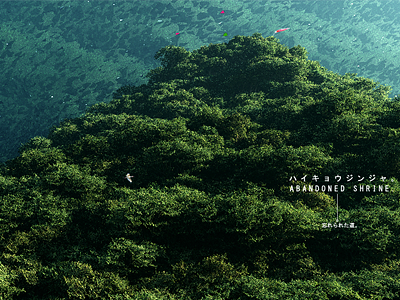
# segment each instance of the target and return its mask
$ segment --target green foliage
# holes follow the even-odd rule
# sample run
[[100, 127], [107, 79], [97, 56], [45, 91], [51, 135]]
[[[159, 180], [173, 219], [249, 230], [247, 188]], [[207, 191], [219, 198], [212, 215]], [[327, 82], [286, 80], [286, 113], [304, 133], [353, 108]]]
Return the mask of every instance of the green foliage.
[[399, 209], [400, 208], [400, 204], [399, 199], [400, 201], [399, 192], [399, 184], [396, 178], [391, 178], [390, 181], [384, 183], [389, 186], [391, 192], [389, 193], [383, 193], [363, 198], [361, 203], [362, 207], [368, 208], [369, 207], [373, 208], [377, 206], [380, 206], [385, 207], [393, 211], [395, 211]]
[[[307, 52], [301, 45], [288, 49], [273, 37], [263, 38], [259, 33], [249, 37], [237, 36], [225, 44], [209, 45], [192, 52], [176, 46], [163, 47], [156, 54], [162, 65], [149, 73], [150, 83], [139, 87], [125, 86], [118, 90], [112, 102], [95, 105], [82, 117], [66, 120], [52, 129], [47, 138], [37, 136], [20, 148], [20, 155], [0, 168], [0, 292], [3, 299], [382, 299], [396, 299], [398, 295], [399, 218], [398, 151], [396, 112], [398, 107], [387, 100], [387, 89], [368, 79], [358, 77], [354, 74], [338, 75], [307, 59]], [[357, 228], [322, 228], [323, 223], [335, 221], [337, 211], [334, 193], [318, 191], [302, 193], [290, 192], [290, 185], [312, 184], [311, 175], [330, 176], [356, 174], [378, 176], [386, 177], [391, 193], [352, 193], [352, 183], [343, 182], [347, 190], [340, 194], [340, 222], [356, 223]], [[123, 178], [127, 172], [132, 175], [132, 183]]]
[[195, 264], [188, 264], [183, 261], [178, 262], [177, 264], [173, 265], [171, 273], [163, 272], [158, 273], [147, 285], [152, 288], [169, 286], [172, 292], [181, 296], [187, 299], [226, 299], [231, 296], [235, 289], [236, 281], [243, 276], [248, 274], [247, 269], [243, 266], [236, 267], [228, 262], [226, 255], [215, 255], [204, 258], [201, 262]]
[[[66, 161], [65, 154], [57, 148], [51, 146], [51, 140], [40, 137], [36, 137], [20, 148], [20, 156], [11, 161], [8, 162], [8, 168], [12, 171], [15, 176], [30, 175], [32, 176], [36, 174], [36, 175], [46, 171], [49, 167], [57, 163], [62, 163]], [[24, 174], [18, 174], [20, 168], [24, 168]]]
[[15, 271], [13, 271], [9, 270], [6, 266], [0, 263], [0, 293], [1, 299], [8, 300], [12, 300], [16, 296], [25, 290], [15, 287], [15, 281], [17, 277], [17, 275]]
[[108, 245], [107, 253], [105, 259], [104, 264], [106, 268], [125, 276], [132, 274], [136, 276], [143, 277], [144, 273], [148, 273], [149, 269], [156, 268], [155, 261], [161, 251], [160, 247], [152, 243], [146, 243], [138, 245], [131, 241], [124, 238], [119, 238]]
[[[52, 282], [51, 288], [57, 286], [61, 288], [57, 291], [51, 291], [60, 297], [64, 297], [68, 299], [103, 299], [113, 297], [119, 295], [128, 295], [132, 293], [132, 290], [129, 286], [129, 282], [119, 277], [117, 273], [101, 272], [95, 271], [90, 265], [74, 261], [67, 262], [60, 262], [57, 267], [45, 268], [41, 273], [43, 280], [40, 285], [44, 288], [48, 282], [47, 278], [51, 278], [53, 282]], [[47, 291], [43, 293], [51, 297], [52, 294]]]
[[394, 299], [399, 297], [400, 290], [399, 279], [398, 275], [389, 275], [381, 271], [374, 270], [374, 271], [363, 270], [356, 274], [352, 272], [343, 274], [341, 277], [342, 280], [348, 282], [350, 286], [366, 299], [368, 297], [369, 299], [373, 298], [378, 299]]

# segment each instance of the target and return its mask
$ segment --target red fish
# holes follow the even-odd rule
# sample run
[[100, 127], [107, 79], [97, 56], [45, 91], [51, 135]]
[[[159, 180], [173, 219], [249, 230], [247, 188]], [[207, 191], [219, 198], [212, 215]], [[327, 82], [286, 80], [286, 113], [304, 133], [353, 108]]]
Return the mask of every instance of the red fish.
[[279, 29], [274, 32], [275, 33], [276, 33], [288, 30], [289, 29], [291, 28], [282, 28], [284, 29]]
[[125, 177], [123, 178], [126, 179], [131, 183], [132, 183], [132, 178], [135, 177], [129, 174], [131, 173], [127, 173]]

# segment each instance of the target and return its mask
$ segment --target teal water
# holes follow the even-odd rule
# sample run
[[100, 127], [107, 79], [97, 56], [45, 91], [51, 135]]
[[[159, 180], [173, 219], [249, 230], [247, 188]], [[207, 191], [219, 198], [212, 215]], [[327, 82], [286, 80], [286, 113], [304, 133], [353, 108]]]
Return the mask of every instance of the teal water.
[[153, 57], [157, 50], [169, 44], [183, 47], [191, 51], [205, 45], [227, 42], [236, 35], [250, 35], [259, 31], [264, 37], [272, 35], [277, 29], [289, 27], [290, 29], [274, 35], [289, 48], [299, 44], [307, 49], [310, 59], [320, 61], [321, 65], [339, 74], [354, 73], [393, 87], [392, 98], [399, 93], [400, 85], [397, 71], [400, 67], [399, 48], [400, 40], [399, 1], [240, 1], [121, 1], [0, 1], [0, 68], [0, 161], [5, 161], [18, 155], [18, 147], [36, 135], [46, 136], [51, 126], [56, 125], [63, 119], [76, 117], [84, 113], [87, 107], [100, 102], [110, 102], [114, 91], [126, 84], [140, 85], [146, 83], [145, 74], [158, 65]]

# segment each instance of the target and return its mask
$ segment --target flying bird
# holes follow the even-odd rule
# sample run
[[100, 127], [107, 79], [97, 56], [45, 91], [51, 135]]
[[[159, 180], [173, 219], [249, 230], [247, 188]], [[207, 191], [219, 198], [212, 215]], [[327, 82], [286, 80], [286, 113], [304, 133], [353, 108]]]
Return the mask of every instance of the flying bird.
[[131, 173], [127, 173], [125, 177], [124, 176], [124, 180], [125, 178], [131, 183], [132, 183], [132, 179], [131, 178], [135, 177], [129, 174]]

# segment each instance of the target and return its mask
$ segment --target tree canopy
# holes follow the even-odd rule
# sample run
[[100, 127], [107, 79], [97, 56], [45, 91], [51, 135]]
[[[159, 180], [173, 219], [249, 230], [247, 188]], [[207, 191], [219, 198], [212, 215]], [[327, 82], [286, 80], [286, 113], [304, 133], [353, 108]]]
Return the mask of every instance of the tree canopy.
[[[338, 75], [308, 59], [306, 50], [300, 46], [288, 48], [280, 44], [278, 39], [257, 34], [250, 36], [236, 36], [227, 43], [204, 46], [192, 52], [176, 46], [163, 47], [155, 55], [162, 65], [148, 73], [149, 83], [138, 86], [123, 86], [115, 92], [113, 102], [93, 105], [84, 116], [66, 120], [51, 129], [48, 137], [35, 137], [20, 148], [20, 155], [2, 166], [0, 177], [0, 298], [5, 299], [398, 299], [400, 291], [399, 276], [400, 186], [397, 180], [400, 170], [398, 103], [388, 98], [390, 88], [356, 74]], [[321, 179], [341, 177], [345, 191], [339, 193], [339, 222], [355, 223], [357, 228], [323, 228], [324, 223], [336, 223], [337, 193], [328, 191], [292, 192], [289, 187], [296, 185], [314, 185], [313, 174]], [[365, 178], [362, 184], [390, 186], [390, 192], [353, 192], [358, 185], [357, 174]], [[127, 172], [133, 175], [132, 183], [123, 178]], [[344, 180], [351, 174], [355, 176], [352, 182]]]

